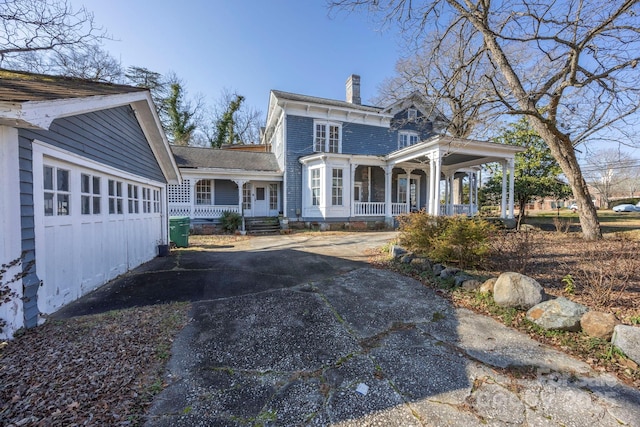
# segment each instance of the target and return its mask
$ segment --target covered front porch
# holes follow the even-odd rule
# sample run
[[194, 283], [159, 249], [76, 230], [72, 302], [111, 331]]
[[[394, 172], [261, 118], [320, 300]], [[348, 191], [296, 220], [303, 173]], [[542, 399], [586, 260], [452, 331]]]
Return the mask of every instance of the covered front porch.
[[184, 177], [182, 184], [168, 187], [169, 216], [187, 216], [194, 220], [218, 220], [226, 212], [234, 212], [247, 217], [255, 217], [278, 216], [281, 211], [281, 177], [248, 178], [213, 177], [200, 174], [196, 176]]
[[499, 162], [507, 173], [503, 174], [502, 205], [501, 214], [502, 218], [514, 218], [514, 156], [521, 148], [492, 143], [439, 136], [391, 153], [385, 157], [367, 155], [315, 154], [302, 158], [303, 170], [303, 203], [302, 216], [308, 220], [331, 220], [384, 219], [390, 224], [395, 216], [414, 211], [424, 210], [433, 216], [448, 215], [474, 215], [479, 211], [478, 196], [481, 168], [485, 163]]

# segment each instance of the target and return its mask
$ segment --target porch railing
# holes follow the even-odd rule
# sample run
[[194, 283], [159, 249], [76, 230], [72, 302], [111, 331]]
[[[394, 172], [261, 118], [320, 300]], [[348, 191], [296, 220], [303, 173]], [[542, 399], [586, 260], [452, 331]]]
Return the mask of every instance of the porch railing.
[[392, 203], [392, 216], [395, 216], [405, 214], [408, 212], [407, 205], [407, 203]]
[[354, 202], [354, 216], [385, 216], [385, 202]]
[[228, 211], [239, 213], [239, 209], [238, 205], [198, 205], [192, 206], [188, 204], [169, 204], [169, 216], [189, 216], [193, 218], [206, 218], [208, 219], [221, 217], [223, 212]]
[[[474, 206], [466, 204], [452, 204], [452, 210], [451, 215], [476, 215], [477, 210]], [[440, 214], [444, 216], [448, 214], [446, 205], [440, 205]]]

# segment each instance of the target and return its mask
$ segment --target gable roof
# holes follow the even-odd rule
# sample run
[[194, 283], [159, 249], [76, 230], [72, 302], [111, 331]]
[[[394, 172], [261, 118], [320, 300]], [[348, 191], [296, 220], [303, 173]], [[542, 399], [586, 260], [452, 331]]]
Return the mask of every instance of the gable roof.
[[76, 78], [44, 75], [15, 71], [0, 69], [0, 102], [12, 102], [45, 101], [74, 98], [80, 98], [99, 95], [111, 95], [135, 92], [143, 92], [147, 89], [131, 86], [97, 82]]
[[338, 100], [324, 98], [298, 94], [276, 90], [272, 90], [272, 93], [279, 99], [292, 101], [306, 103], [317, 104], [325, 106], [331, 106], [350, 109], [360, 110], [368, 112], [380, 113], [383, 109], [379, 107], [362, 105]]
[[180, 173], [170, 150], [168, 142], [150, 94], [149, 90], [137, 87], [96, 82], [81, 79], [37, 74], [0, 69], [0, 124], [12, 127], [48, 130], [54, 120], [127, 105], [131, 107], [167, 181], [172, 184], [180, 182]]
[[182, 146], [170, 146], [178, 166], [182, 168], [219, 169], [274, 172], [280, 172], [275, 154], [270, 152], [254, 152]]

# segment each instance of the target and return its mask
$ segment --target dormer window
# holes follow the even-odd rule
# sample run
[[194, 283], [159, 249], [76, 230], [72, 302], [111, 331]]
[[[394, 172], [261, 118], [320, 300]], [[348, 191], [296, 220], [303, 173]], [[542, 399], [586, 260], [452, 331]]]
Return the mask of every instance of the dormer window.
[[318, 152], [341, 153], [341, 125], [334, 123], [315, 121], [314, 124], [314, 152]]
[[398, 148], [399, 149], [401, 149], [418, 143], [419, 137], [419, 135], [415, 132], [403, 131], [399, 133]]
[[417, 117], [417, 109], [413, 108], [409, 108], [407, 111], [407, 117], [409, 121], [416, 121]]

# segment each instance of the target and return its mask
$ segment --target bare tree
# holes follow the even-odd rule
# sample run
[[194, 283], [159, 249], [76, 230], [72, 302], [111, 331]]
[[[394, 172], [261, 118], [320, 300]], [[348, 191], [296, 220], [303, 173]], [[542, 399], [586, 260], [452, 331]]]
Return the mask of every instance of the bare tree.
[[380, 104], [393, 102], [406, 97], [412, 93], [417, 92], [421, 94], [449, 119], [447, 133], [455, 137], [466, 138], [473, 134], [480, 135], [490, 126], [497, 101], [485, 76], [493, 74], [494, 71], [488, 59], [484, 45], [475, 36], [476, 30], [466, 22], [461, 22], [456, 28], [446, 34], [441, 34], [437, 31], [430, 32], [425, 38], [422, 45], [415, 50], [409, 46], [410, 54], [396, 63], [396, 75], [381, 84], [379, 97], [376, 101]]
[[92, 45], [83, 50], [75, 49], [66, 49], [55, 54], [52, 60], [52, 66], [57, 73], [67, 76], [81, 78], [90, 80], [114, 83], [120, 83], [123, 79], [123, 71], [121, 63], [98, 45]]
[[616, 193], [633, 196], [634, 192], [637, 191], [638, 181], [638, 160], [634, 158], [626, 152], [615, 149], [603, 149], [595, 152], [588, 156], [585, 161], [585, 165], [583, 169], [585, 178], [590, 186], [597, 190], [600, 195], [605, 207], [608, 207], [612, 198]]
[[602, 237], [599, 221], [575, 152], [576, 145], [602, 138], [616, 125], [622, 128], [638, 121], [640, 90], [635, 69], [640, 59], [639, 0], [611, 0], [606, 5], [586, 0], [506, 0], [498, 2], [487, 0], [335, 0], [332, 5], [349, 9], [366, 6], [387, 22], [399, 22], [406, 32], [417, 30], [416, 36], [422, 36], [427, 26], [433, 26], [446, 35], [463, 21], [472, 25], [486, 48], [497, 75], [489, 80], [506, 113], [525, 116], [550, 149], [568, 180], [578, 205], [583, 235], [586, 239], [598, 239]]
[[81, 50], [96, 44], [106, 37], [104, 30], [95, 24], [93, 14], [89, 12], [83, 7], [77, 10], [73, 9], [67, 0], [2, 0], [0, 4], [0, 66], [18, 69], [24, 69], [23, 57], [34, 59], [33, 53], [38, 53], [44, 55], [55, 52], [61, 52], [66, 48], [72, 47]]

